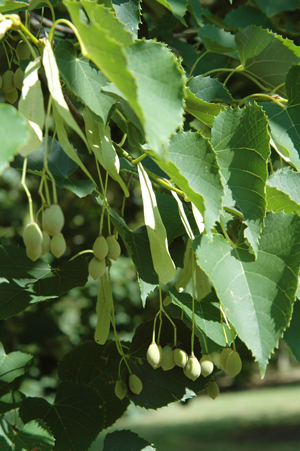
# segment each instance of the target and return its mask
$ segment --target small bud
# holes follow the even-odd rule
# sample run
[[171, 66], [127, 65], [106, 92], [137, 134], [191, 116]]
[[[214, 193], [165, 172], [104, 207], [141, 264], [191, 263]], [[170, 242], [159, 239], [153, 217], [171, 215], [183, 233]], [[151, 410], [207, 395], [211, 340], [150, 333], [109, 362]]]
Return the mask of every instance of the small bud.
[[26, 225], [23, 235], [23, 240], [26, 247], [31, 248], [37, 248], [37, 247], [41, 246], [43, 238], [41, 230], [39, 226], [33, 220]]
[[104, 260], [107, 255], [109, 250], [107, 242], [103, 235], [99, 235], [96, 239], [93, 246], [93, 251], [96, 258], [98, 258], [98, 260]]
[[58, 204], [52, 204], [51, 206], [45, 209], [43, 217], [43, 229], [49, 233], [49, 235], [53, 236], [59, 234], [61, 231], [63, 227], [64, 223], [64, 217], [63, 212], [61, 208]]
[[219, 388], [217, 384], [214, 380], [210, 380], [210, 381], [207, 387], [207, 393], [213, 400], [216, 399], [219, 394]]
[[201, 370], [201, 374], [205, 377], [206, 377], [211, 374], [214, 368], [214, 365], [211, 356], [207, 353], [205, 354], [204, 354], [200, 360]]
[[173, 369], [175, 367], [174, 354], [174, 350], [168, 345], [163, 348], [163, 354], [161, 362], [161, 368], [165, 371]]
[[194, 381], [200, 376], [201, 372], [201, 367], [199, 362], [197, 358], [193, 355], [192, 354], [189, 358], [189, 359], [185, 368], [185, 375], [190, 379]]
[[147, 352], [146, 357], [149, 364], [155, 369], [159, 367], [161, 363], [163, 355], [163, 352], [160, 345], [158, 345], [154, 342], [152, 342], [149, 346]]
[[234, 350], [229, 354], [229, 355], [226, 361], [226, 371], [230, 376], [234, 377], [239, 374], [242, 368], [242, 362], [238, 352]]
[[120, 255], [121, 251], [120, 245], [119, 244], [114, 235], [109, 235], [106, 239], [107, 244], [109, 249], [107, 255], [108, 258], [116, 261]]
[[59, 233], [53, 237], [50, 244], [50, 249], [52, 254], [57, 258], [59, 258], [65, 253], [66, 249], [66, 243], [64, 237], [62, 233]]
[[89, 264], [88, 268], [89, 274], [94, 280], [96, 280], [102, 277], [105, 272], [106, 268], [106, 265], [105, 260], [99, 260], [95, 257], [93, 257]]
[[139, 395], [141, 392], [143, 388], [142, 382], [141, 381], [138, 376], [137, 376], [134, 374], [130, 374], [128, 384], [129, 382], [129, 389], [130, 389], [132, 393]]
[[121, 400], [123, 400], [127, 393], [127, 388], [125, 384], [120, 380], [117, 380], [116, 384], [115, 385], [115, 395]]
[[187, 353], [183, 350], [179, 348], [176, 348], [174, 351], [174, 360], [176, 365], [182, 368], [184, 368], [186, 365], [188, 361], [189, 357]]

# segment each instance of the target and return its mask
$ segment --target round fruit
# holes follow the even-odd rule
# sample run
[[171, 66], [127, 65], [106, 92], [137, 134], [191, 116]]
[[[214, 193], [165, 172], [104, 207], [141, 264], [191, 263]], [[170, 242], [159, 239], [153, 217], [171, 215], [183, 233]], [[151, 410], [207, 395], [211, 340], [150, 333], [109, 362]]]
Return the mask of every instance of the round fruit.
[[24, 74], [20, 67], [16, 70], [16, 71], [13, 78], [13, 82], [16, 88], [20, 90], [21, 91], [22, 89], [24, 77]]
[[169, 346], [165, 346], [163, 349], [163, 354], [161, 362], [161, 368], [165, 371], [173, 369], [175, 367], [174, 354], [174, 350]]
[[42, 242], [42, 255], [44, 255], [50, 251], [50, 244], [51, 240], [49, 234], [47, 232], [43, 231], [42, 234], [43, 239]]
[[185, 368], [185, 375], [190, 379], [194, 381], [200, 376], [201, 372], [201, 367], [199, 362], [197, 358], [193, 355], [192, 354], [189, 358], [189, 359]]
[[109, 235], [106, 239], [106, 240], [108, 247], [108, 251], [107, 256], [108, 258], [116, 261], [120, 255], [121, 251], [120, 245], [119, 244], [114, 235]]
[[43, 219], [43, 229], [53, 236], [59, 234], [61, 231], [63, 227], [64, 223], [64, 217], [63, 212], [61, 208], [58, 204], [52, 204], [51, 206], [45, 209]]
[[11, 70], [7, 70], [2, 76], [2, 90], [6, 93], [8, 94], [12, 92], [15, 88], [15, 86], [13, 82], [14, 72]]
[[161, 363], [163, 355], [163, 352], [161, 346], [156, 344], [157, 343], [153, 342], [149, 345], [147, 352], [146, 357], [149, 364], [155, 369], [159, 367]]
[[207, 393], [213, 400], [216, 399], [219, 394], [219, 388], [217, 384], [214, 380], [210, 380], [210, 381], [207, 387]]
[[107, 255], [109, 250], [107, 242], [103, 235], [99, 235], [96, 239], [93, 246], [93, 250], [95, 257], [96, 257], [100, 260], [104, 260]]
[[41, 245], [37, 247], [26, 247], [26, 253], [28, 257], [29, 258], [33, 261], [35, 261], [41, 257], [42, 251], [42, 247]]
[[99, 260], [95, 257], [93, 257], [89, 264], [88, 268], [89, 274], [94, 280], [96, 280], [102, 277], [105, 272], [106, 268], [106, 265], [105, 260]]
[[205, 377], [206, 377], [211, 374], [214, 368], [214, 365], [211, 356], [208, 354], [204, 354], [200, 360], [201, 370], [201, 374]]
[[38, 225], [33, 221], [30, 221], [26, 226], [24, 230], [23, 237], [23, 239], [24, 243], [27, 248], [38, 248], [42, 243], [43, 238], [42, 233]]
[[137, 376], [134, 374], [130, 374], [128, 384], [129, 382], [129, 389], [130, 389], [132, 393], [139, 395], [141, 392], [143, 388], [142, 382], [141, 381], [138, 376]]
[[13, 105], [18, 99], [18, 94], [17, 89], [14, 89], [13, 91], [9, 93], [5, 93], [5, 97], [7, 101], [8, 102]]
[[26, 60], [30, 59], [30, 50], [26, 43], [24, 41], [20, 41], [17, 46], [16, 48], [16, 52], [19, 59], [22, 60]]
[[66, 250], [66, 242], [62, 233], [59, 233], [52, 238], [50, 245], [50, 250], [53, 255], [57, 258], [61, 257], [65, 252]]
[[121, 400], [123, 400], [127, 393], [127, 388], [125, 384], [120, 380], [117, 380], [116, 384], [115, 385], [115, 395]]
[[229, 355], [226, 361], [226, 371], [230, 376], [234, 377], [238, 374], [239, 374], [242, 368], [242, 362], [238, 352], [234, 350], [229, 354]]
[[222, 370], [226, 372], [226, 362], [229, 355], [232, 351], [233, 350], [229, 347], [225, 347], [222, 351], [220, 357], [220, 366]]
[[174, 351], [174, 361], [176, 365], [182, 368], [184, 368], [186, 365], [188, 361], [189, 357], [187, 353], [183, 350], [179, 348], [176, 348]]

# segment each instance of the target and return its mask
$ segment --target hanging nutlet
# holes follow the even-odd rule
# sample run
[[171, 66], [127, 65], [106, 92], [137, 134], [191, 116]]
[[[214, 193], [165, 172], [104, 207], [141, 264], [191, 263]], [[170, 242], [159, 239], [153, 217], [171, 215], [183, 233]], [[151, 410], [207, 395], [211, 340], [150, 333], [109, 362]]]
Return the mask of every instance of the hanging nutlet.
[[89, 264], [88, 269], [89, 275], [95, 280], [99, 279], [100, 278], [104, 275], [106, 269], [106, 265], [105, 260], [99, 260], [95, 257], [93, 257]]
[[184, 374], [190, 379], [194, 381], [200, 376], [201, 372], [201, 367], [199, 362], [197, 358], [193, 355], [192, 354], [189, 358], [189, 359], [185, 368], [184, 369]]
[[206, 377], [211, 374], [214, 368], [214, 365], [211, 356], [207, 353], [205, 354], [204, 354], [200, 360], [201, 370], [201, 374], [205, 377]]
[[161, 363], [163, 355], [163, 352], [161, 346], [154, 342], [152, 342], [149, 346], [147, 352], [146, 357], [149, 364], [155, 369], [159, 367]]
[[108, 247], [108, 251], [107, 256], [108, 258], [116, 261], [120, 255], [121, 253], [121, 249], [119, 244], [114, 235], [109, 235], [106, 239], [106, 240]]
[[93, 251], [96, 258], [98, 258], [98, 260], [104, 260], [108, 253], [109, 249], [107, 242], [103, 235], [99, 235], [96, 239], [93, 245]]
[[132, 374], [129, 375], [129, 381], [128, 379], [129, 388], [133, 394], [139, 395], [141, 392], [143, 388], [143, 385], [139, 377], [132, 373]]
[[64, 215], [60, 205], [56, 204], [52, 204], [51, 206], [45, 209], [43, 217], [43, 229], [49, 233], [49, 235], [54, 236], [60, 233], [64, 225]]
[[230, 376], [234, 377], [239, 374], [242, 368], [242, 362], [238, 352], [234, 350], [229, 354], [229, 355], [226, 361], [226, 374], [227, 372]]
[[179, 348], [176, 348], [174, 351], [174, 361], [176, 365], [182, 368], [185, 368], [189, 358], [188, 354], [183, 350]]
[[217, 384], [214, 380], [210, 380], [210, 381], [207, 387], [207, 393], [213, 400], [216, 399], [219, 394], [219, 388]]
[[125, 384], [120, 380], [117, 380], [116, 384], [115, 385], [115, 395], [121, 400], [123, 400], [127, 393], [127, 388]]
[[23, 236], [23, 240], [26, 247], [29, 248], [36, 248], [42, 245], [43, 238], [41, 230], [37, 223], [33, 221], [30, 221], [26, 226], [24, 230]]
[[225, 347], [222, 351], [220, 357], [220, 366], [222, 370], [226, 372], [226, 365], [227, 359], [229, 355], [232, 351], [233, 350], [229, 347]]
[[66, 242], [62, 233], [59, 233], [53, 237], [50, 244], [50, 250], [53, 255], [57, 258], [61, 257], [65, 252], [66, 250]]
[[163, 348], [163, 354], [161, 362], [161, 368], [164, 370], [162, 371], [167, 371], [172, 369], [175, 367], [174, 354], [174, 350], [168, 345]]

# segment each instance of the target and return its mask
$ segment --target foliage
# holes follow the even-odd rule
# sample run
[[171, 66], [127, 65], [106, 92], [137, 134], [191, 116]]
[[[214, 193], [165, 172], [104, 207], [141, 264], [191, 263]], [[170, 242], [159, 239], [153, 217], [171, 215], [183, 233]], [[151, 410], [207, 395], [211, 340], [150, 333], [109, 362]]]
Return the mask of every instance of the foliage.
[[[183, 349], [192, 359], [220, 352], [240, 339], [250, 351], [264, 376], [270, 357], [283, 337], [299, 362], [300, 317], [298, 279], [300, 263], [300, 140], [300, 87], [299, 12], [298, 1], [218, 2], [207, 9], [198, 1], [132, 0], [128, 2], [79, 0], [16, 2], [9, 0], [0, 4], [1, 74], [0, 130], [1, 134], [0, 172], [5, 180], [9, 167], [22, 173], [21, 182], [29, 204], [29, 220], [44, 228], [43, 243], [25, 249], [21, 240], [0, 245], [0, 318], [6, 322], [15, 316], [26, 324], [34, 323], [35, 311], [43, 312], [43, 323], [37, 324], [36, 341], [51, 346], [47, 339], [60, 335], [53, 319], [62, 295], [92, 289], [98, 300], [93, 305], [97, 341], [85, 340], [65, 352], [60, 349], [56, 397], [28, 396], [20, 388], [21, 379], [33, 366], [33, 356], [21, 350], [0, 351], [0, 408], [2, 414], [0, 440], [2, 449], [88, 450], [100, 431], [112, 425], [126, 410], [129, 402], [153, 410], [205, 390], [218, 369], [206, 377], [189, 378], [189, 374], [172, 361], [168, 370], [153, 369], [145, 357], [151, 341], [161, 345], [161, 358], [172, 358], [174, 348]], [[118, 301], [128, 298], [146, 308], [139, 326], [123, 341], [118, 334]], [[151, 444], [129, 431], [118, 431], [106, 436], [105, 449], [153, 449]], [[88, 246], [78, 251], [70, 238], [70, 217], [76, 211], [93, 219], [85, 233]], [[57, 233], [49, 230], [44, 220], [45, 208], [58, 202], [66, 213], [58, 221]], [[118, 283], [130, 263], [138, 279], [127, 284], [126, 295]], [[97, 260], [92, 248], [98, 235], [111, 236], [100, 253], [104, 259]], [[24, 76], [20, 93], [10, 78], [19, 67]], [[140, 394], [131, 392], [127, 383], [131, 373], [138, 377]], [[51, 257], [50, 236], [60, 234], [60, 246]], [[115, 382], [121, 382], [128, 394], [121, 400], [115, 396]], [[155, 295], [159, 304], [153, 315], [149, 300]], [[24, 60], [17, 46], [21, 39], [27, 48]], [[19, 420], [14, 423], [8, 413], [17, 409]], [[122, 313], [130, 317], [132, 307], [125, 303]], [[143, 212], [143, 222], [132, 211]], [[30, 343], [23, 334], [23, 345]]]

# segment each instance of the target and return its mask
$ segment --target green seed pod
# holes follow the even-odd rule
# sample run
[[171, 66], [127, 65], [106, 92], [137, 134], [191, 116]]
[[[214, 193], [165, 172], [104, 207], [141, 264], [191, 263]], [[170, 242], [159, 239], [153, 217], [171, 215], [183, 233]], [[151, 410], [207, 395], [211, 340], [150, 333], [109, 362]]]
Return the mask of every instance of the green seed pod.
[[125, 384], [120, 380], [117, 380], [116, 384], [115, 385], [115, 395], [121, 400], [123, 400], [127, 393], [127, 388]]
[[161, 362], [161, 368], [165, 371], [173, 369], [175, 367], [174, 354], [174, 350], [169, 346], [165, 346], [163, 349], [163, 354]]
[[130, 374], [128, 384], [129, 382], [129, 388], [133, 394], [139, 395], [141, 392], [143, 388], [142, 382], [141, 381], [138, 376], [137, 376], [134, 374]]
[[30, 50], [26, 43], [24, 41], [20, 41], [17, 46], [16, 48], [16, 52], [19, 59], [20, 60], [26, 60], [30, 59]]
[[30, 221], [26, 226], [24, 230], [23, 236], [23, 240], [26, 247], [27, 248], [37, 248], [42, 245], [42, 242], [43, 238], [41, 230], [37, 224], [33, 221]]
[[88, 268], [89, 274], [94, 280], [96, 280], [102, 277], [105, 272], [106, 268], [106, 265], [105, 260], [99, 260], [95, 257], [93, 257], [89, 264]]
[[0, 90], [2, 87], [2, 82], [3, 84], [2, 79], [1, 75], [0, 74]]
[[8, 94], [12, 92], [15, 88], [15, 86], [13, 82], [14, 72], [11, 70], [7, 70], [2, 76], [2, 90], [6, 93]]
[[24, 77], [24, 74], [20, 67], [16, 70], [16, 71], [13, 78], [13, 82], [16, 88], [20, 90], [21, 91], [22, 89]]
[[104, 260], [108, 253], [109, 249], [106, 240], [103, 235], [99, 235], [96, 239], [93, 246], [93, 251], [96, 258], [98, 258], [98, 260]]
[[219, 394], [219, 388], [217, 384], [214, 380], [210, 380], [210, 381], [207, 387], [207, 393], [213, 400], [216, 399]]
[[13, 91], [9, 93], [5, 93], [5, 95], [6, 101], [13, 105], [18, 99], [18, 93], [17, 89], [14, 89]]
[[146, 357], [149, 364], [155, 369], [159, 367], [161, 363], [163, 355], [163, 352], [161, 346], [156, 344], [157, 343], [153, 342], [149, 345], [147, 352]]
[[190, 379], [194, 381], [200, 376], [201, 372], [201, 367], [199, 362], [197, 358], [193, 355], [192, 354], [189, 358], [189, 359], [185, 368], [185, 375]]
[[201, 370], [201, 374], [205, 377], [206, 377], [211, 374], [214, 368], [214, 365], [212, 359], [210, 355], [206, 353], [207, 354], [204, 354], [200, 360]]
[[59, 258], [65, 253], [66, 249], [66, 243], [64, 237], [62, 233], [59, 233], [53, 237], [50, 244], [50, 250], [53, 255], [57, 258]]
[[176, 365], [184, 369], [187, 364], [189, 357], [187, 353], [183, 350], [179, 348], [176, 348], [174, 351], [174, 361]]
[[229, 355], [232, 351], [233, 350], [229, 347], [225, 347], [222, 351], [220, 357], [220, 366], [222, 370], [226, 372], [226, 362]]
[[42, 247], [41, 245], [37, 247], [26, 247], [26, 253], [28, 257], [29, 258], [33, 261], [35, 261], [41, 257], [42, 251]]
[[121, 251], [120, 245], [119, 244], [114, 235], [109, 235], [106, 239], [106, 240], [108, 247], [108, 251], [107, 256], [108, 258], [116, 261], [120, 255]]
[[226, 361], [226, 371], [230, 376], [234, 377], [239, 374], [242, 368], [242, 362], [238, 352], [234, 350], [229, 354], [229, 355]]
[[47, 232], [43, 231], [42, 234], [43, 238], [42, 243], [42, 255], [44, 255], [50, 251], [50, 244], [51, 240], [49, 234]]
[[45, 209], [43, 219], [43, 229], [49, 233], [49, 235], [53, 236], [59, 234], [61, 231], [63, 227], [64, 223], [64, 217], [63, 212], [61, 208], [58, 204], [52, 204], [51, 206]]

